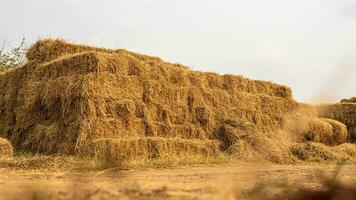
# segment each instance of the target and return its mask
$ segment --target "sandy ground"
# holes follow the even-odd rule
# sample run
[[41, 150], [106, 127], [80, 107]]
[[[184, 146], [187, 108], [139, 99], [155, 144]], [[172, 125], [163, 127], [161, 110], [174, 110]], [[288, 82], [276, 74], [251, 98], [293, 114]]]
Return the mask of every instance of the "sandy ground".
[[[331, 176], [335, 171], [335, 166], [325, 165], [312, 165], [280, 166], [276, 165], [266, 166], [256, 166], [244, 164], [229, 166], [197, 167], [186, 168], [182, 167], [173, 169], [156, 169], [140, 171], [121, 171], [113, 169], [97, 172], [74, 173], [74, 172], [57, 173], [40, 171], [27, 171], [0, 169], [0, 199], [226, 199], [231, 196], [236, 189], [245, 189], [262, 183], [279, 181], [284, 180], [294, 183], [302, 184], [308, 187], [316, 188], [320, 187], [320, 173], [323, 172]], [[356, 165], [345, 165], [342, 168], [338, 177], [344, 182], [356, 184]]]

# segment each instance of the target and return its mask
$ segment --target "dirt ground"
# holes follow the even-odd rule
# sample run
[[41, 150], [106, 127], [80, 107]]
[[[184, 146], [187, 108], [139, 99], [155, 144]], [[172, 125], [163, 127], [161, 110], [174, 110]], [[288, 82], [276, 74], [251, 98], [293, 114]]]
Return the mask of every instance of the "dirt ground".
[[[331, 176], [335, 171], [337, 167], [329, 165], [296, 165], [292, 166], [282, 165], [271, 165], [259, 166], [248, 164], [235, 164], [230, 166], [190, 167], [185, 167], [166, 169], [155, 169], [139, 171], [110, 169], [97, 172], [61, 172], [29, 171], [0, 169], [0, 199], [229, 199], [233, 199], [234, 192], [252, 187], [258, 184], [280, 181], [282, 180], [305, 185], [307, 187], [317, 188], [320, 187], [320, 178], [321, 172]], [[350, 164], [342, 167], [338, 178], [347, 184], [356, 183], [356, 164]]]

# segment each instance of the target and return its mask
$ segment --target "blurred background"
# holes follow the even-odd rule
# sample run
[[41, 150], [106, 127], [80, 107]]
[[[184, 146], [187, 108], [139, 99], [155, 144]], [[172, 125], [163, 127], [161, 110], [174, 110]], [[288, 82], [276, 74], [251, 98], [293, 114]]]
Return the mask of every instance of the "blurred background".
[[303, 102], [336, 102], [343, 98], [356, 96], [356, 0], [251, 0], [247, 1], [237, 0], [196, 0], [192, 1], [176, 0], [23, 0], [1, 0], [0, 25], [0, 39], [16, 46], [24, 37], [28, 45], [39, 39], [48, 37], [65, 39], [74, 42], [112, 48], [122, 48], [160, 57], [171, 62], [175, 62], [190, 66], [194, 70], [210, 71], [220, 73], [240, 74], [249, 78], [267, 80], [288, 85], [292, 88], [296, 99]]

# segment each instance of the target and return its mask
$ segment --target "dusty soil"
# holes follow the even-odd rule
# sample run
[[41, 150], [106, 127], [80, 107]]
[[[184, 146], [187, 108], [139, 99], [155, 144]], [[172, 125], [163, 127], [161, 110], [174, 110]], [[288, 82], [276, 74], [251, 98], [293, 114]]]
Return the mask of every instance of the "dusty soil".
[[[28, 171], [0, 169], [0, 199], [226, 199], [239, 189], [246, 189], [258, 184], [283, 180], [304, 185], [312, 188], [316, 188], [320, 187], [320, 176], [321, 172], [331, 175], [336, 171], [335, 166], [327, 165], [308, 165], [280, 166], [276, 165], [258, 166], [243, 164], [237, 164], [226, 166], [198, 167], [163, 169], [156, 169], [140, 171], [110, 169], [98, 172], [62, 172]], [[349, 184], [356, 184], [356, 164], [352, 164], [343, 166], [338, 177], [342, 181]]]

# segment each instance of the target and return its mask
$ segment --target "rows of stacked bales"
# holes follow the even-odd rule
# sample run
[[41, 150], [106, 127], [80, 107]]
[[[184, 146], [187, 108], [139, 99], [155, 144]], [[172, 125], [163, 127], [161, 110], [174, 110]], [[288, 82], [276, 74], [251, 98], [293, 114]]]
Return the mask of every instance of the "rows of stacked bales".
[[[15, 147], [19, 149], [38, 151], [46, 153], [61, 152], [71, 152], [76, 141], [81, 119], [81, 112], [83, 100], [81, 92], [84, 85], [84, 80], [83, 76], [61, 76], [57, 78], [42, 77], [41, 74], [46, 69], [38, 61], [30, 61], [21, 68], [0, 75], [0, 107], [1, 111], [0, 118], [0, 126], [2, 136], [8, 138]], [[53, 71], [50, 73], [62, 73], [59, 71]]]
[[236, 126], [230, 124], [246, 124], [254, 130], [248, 133], [252, 135], [257, 131], [267, 133], [283, 126], [284, 115], [295, 109], [298, 105], [293, 99], [289, 88], [268, 82], [251, 80], [238, 76], [226, 75], [222, 76], [212, 73], [195, 72], [181, 65], [167, 63], [158, 58], [141, 55], [122, 50], [109, 50], [71, 44], [56, 40], [46, 40], [38, 42], [30, 48], [27, 54], [28, 63], [20, 69], [1, 75], [0, 80], [1, 88], [11, 88], [7, 90], [1, 90], [1, 109], [0, 125], [4, 132], [3, 136], [9, 138], [16, 148], [48, 153], [75, 153], [96, 154], [100, 156], [119, 158], [137, 158], [156, 157], [164, 155], [199, 155], [210, 156], [219, 154], [221, 150], [227, 150], [233, 141], [227, 138], [246, 127]]
[[[0, 135], [9, 139], [16, 148], [45, 153], [58, 153], [92, 155], [111, 160], [155, 158], [162, 156], [214, 156], [225, 152], [242, 159], [258, 159], [276, 162], [291, 162], [295, 159], [290, 150], [289, 132], [276, 130], [286, 129], [301, 137], [297, 142], [320, 142], [330, 145], [337, 145], [345, 140], [344, 125], [331, 120], [322, 122], [312, 114], [307, 118], [308, 126], [301, 129], [297, 124], [291, 125], [290, 121], [298, 122], [300, 118], [306, 119], [300, 110], [303, 106], [292, 99], [291, 90], [287, 87], [268, 82], [251, 80], [238, 76], [197, 72], [178, 64], [167, 63], [158, 58], [146, 56], [122, 50], [102, 49], [72, 44], [57, 40], [42, 40], [33, 45], [27, 53], [28, 62], [21, 68], [0, 75], [0, 89], [0, 103]], [[311, 130], [319, 131], [313, 137], [309, 136]]]
[[[97, 148], [97, 152], [106, 152], [108, 146], [112, 147], [105, 157], [126, 157], [128, 152], [134, 156], [155, 157], [164, 154], [189, 153], [196, 153], [210, 156], [219, 152], [220, 141], [215, 134], [221, 135], [217, 130], [229, 120], [240, 121], [250, 121], [261, 130], [266, 129], [271, 130], [281, 126], [283, 113], [289, 110], [288, 106], [294, 106], [292, 101], [283, 98], [245, 92], [237, 92], [232, 88], [224, 88], [223, 83], [234, 79], [221, 77], [217, 75], [193, 72], [181, 66], [168, 64], [161, 61], [152, 61], [146, 62], [127, 56], [113, 55], [109, 68], [104, 58], [111, 55], [103, 55], [104, 62], [99, 65], [104, 72], [95, 75], [88, 84], [89, 93], [98, 98], [89, 99], [88, 104], [89, 117], [85, 119], [82, 131], [78, 141], [78, 145], [82, 144], [86, 145], [88, 141], [93, 141], [87, 149]], [[252, 90], [261, 86], [251, 85]], [[120, 151], [128, 147], [129, 151]], [[242, 77], [240, 81], [246, 81]], [[247, 85], [253, 83], [247, 81]]]
[[340, 103], [334, 104], [330, 104], [320, 105], [317, 107], [318, 113], [319, 116], [323, 117], [337, 120], [343, 123], [347, 126], [351, 141], [354, 142], [356, 141], [356, 99], [354, 96], [354, 98], [342, 100]]

